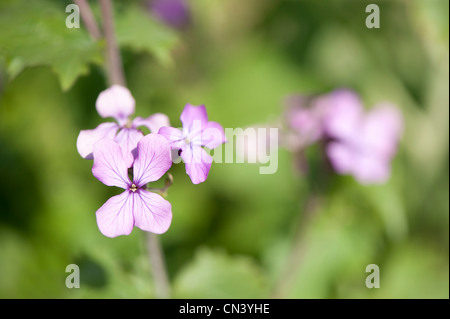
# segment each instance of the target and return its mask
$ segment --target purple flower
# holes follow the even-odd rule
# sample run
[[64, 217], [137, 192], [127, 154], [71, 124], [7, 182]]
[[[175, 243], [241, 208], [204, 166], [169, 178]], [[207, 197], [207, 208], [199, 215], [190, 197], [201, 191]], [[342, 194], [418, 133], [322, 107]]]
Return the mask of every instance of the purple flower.
[[327, 154], [335, 170], [341, 174], [352, 174], [361, 184], [382, 183], [387, 181], [390, 175], [390, 162], [396, 151], [398, 142], [403, 130], [402, 116], [396, 107], [387, 103], [377, 105], [365, 114], [359, 97], [354, 92], [347, 90], [337, 90], [324, 97], [322, 102], [327, 103], [328, 107], [324, 120], [324, 129], [328, 137], [332, 139], [327, 148]]
[[171, 127], [162, 127], [158, 132], [167, 139], [173, 149], [181, 151], [180, 155], [186, 165], [186, 171], [194, 184], [204, 182], [207, 178], [212, 162], [212, 157], [201, 147], [204, 146], [212, 150], [226, 141], [223, 127], [216, 122], [209, 122], [207, 115], [205, 105], [197, 106], [187, 104], [184, 109], [180, 117], [183, 126], [182, 130]]
[[169, 142], [159, 134], [148, 134], [137, 143], [137, 150], [133, 168], [133, 182], [128, 178], [128, 164], [119, 145], [111, 139], [103, 138], [94, 145], [94, 164], [92, 170], [93, 175], [100, 181], [108, 186], [116, 186], [126, 190], [122, 193], [110, 198], [96, 213], [98, 227], [104, 236], [113, 237], [121, 235], [129, 235], [135, 226], [143, 230], [159, 234], [164, 233], [169, 228], [172, 218], [171, 204], [159, 195], [145, 190], [147, 183], [160, 179], [172, 165]]
[[129, 117], [135, 112], [135, 101], [130, 92], [127, 88], [118, 85], [114, 85], [99, 94], [96, 103], [96, 109], [102, 118], [112, 117], [116, 119], [117, 123], [109, 122], [98, 125], [97, 128], [90, 130], [82, 130], [79, 135], [77, 141], [77, 148], [80, 155], [86, 159], [93, 159], [93, 147], [96, 142], [103, 138], [114, 140], [120, 145], [128, 167], [132, 167], [134, 159], [133, 153], [135, 151], [138, 141], [144, 136], [142, 132], [136, 128], [142, 126], [146, 126], [151, 132], [156, 133], [163, 126], [169, 126], [169, 119], [165, 114], [157, 113], [147, 118], [136, 117], [132, 122]]
[[181, 29], [187, 26], [190, 22], [190, 13], [188, 5], [185, 0], [154, 0], [150, 2], [151, 11], [153, 11], [157, 18], [161, 20], [168, 25], [177, 29]]
[[297, 151], [316, 142], [323, 137], [323, 129], [322, 122], [324, 111], [323, 107], [314, 103], [309, 103], [306, 97], [298, 95], [289, 96], [286, 102], [287, 105], [287, 109], [284, 114], [285, 121], [287, 125], [287, 129], [282, 136], [282, 142], [283, 146], [292, 151]]

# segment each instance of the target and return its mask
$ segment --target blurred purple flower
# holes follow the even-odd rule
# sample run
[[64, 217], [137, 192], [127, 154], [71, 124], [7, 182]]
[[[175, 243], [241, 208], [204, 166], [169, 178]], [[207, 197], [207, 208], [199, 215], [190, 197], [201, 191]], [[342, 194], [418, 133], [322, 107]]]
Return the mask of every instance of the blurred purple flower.
[[159, 19], [168, 25], [174, 28], [178, 29], [182, 29], [188, 26], [190, 22], [190, 12], [189, 7], [187, 1], [183, 0], [150, 0], [150, 6], [151, 10], [155, 15]]
[[163, 127], [159, 130], [159, 134], [165, 137], [169, 142], [172, 149], [181, 151], [180, 155], [186, 166], [186, 171], [194, 184], [198, 184], [206, 180], [212, 163], [212, 158], [201, 146], [205, 146], [210, 149], [213, 149], [225, 142], [226, 139], [223, 127], [219, 123], [208, 121], [206, 109], [204, 105], [198, 106], [187, 104], [184, 109], [180, 117], [183, 126], [182, 130], [171, 127]]
[[322, 120], [324, 112], [323, 106], [310, 103], [306, 97], [299, 95], [294, 95], [287, 98], [286, 102], [287, 108], [284, 114], [284, 121], [286, 124], [287, 128], [282, 136], [282, 142], [283, 146], [291, 151], [298, 151], [311, 144], [316, 142], [323, 137], [323, 131]]
[[130, 92], [127, 88], [118, 85], [114, 85], [99, 94], [96, 103], [96, 108], [100, 116], [104, 118], [108, 117], [112, 117], [116, 119], [117, 123], [111, 122], [103, 123], [97, 126], [97, 128], [90, 130], [82, 130], [77, 139], [77, 148], [80, 155], [86, 159], [93, 159], [93, 150], [94, 144], [102, 138], [114, 139], [120, 146], [129, 168], [133, 165], [134, 157], [133, 153], [137, 146], [138, 141], [145, 135], [137, 128], [145, 125], [152, 133], [157, 133], [160, 127], [165, 126], [169, 126], [169, 119], [165, 114], [157, 113], [147, 118], [136, 117], [132, 122], [129, 117], [135, 112], [135, 101]]
[[340, 174], [351, 174], [362, 184], [382, 183], [387, 181], [390, 175], [390, 162], [396, 151], [398, 142], [403, 130], [403, 123], [401, 114], [397, 108], [391, 104], [387, 103], [377, 105], [365, 114], [360, 100], [356, 93], [349, 90], [337, 90], [321, 98], [320, 103], [327, 105], [327, 110], [323, 120], [324, 133], [331, 139], [327, 146], [326, 152], [336, 172]]
[[96, 213], [98, 227], [104, 236], [111, 237], [130, 234], [134, 226], [138, 227], [143, 230], [159, 234], [164, 233], [169, 228], [172, 218], [171, 204], [159, 195], [145, 190], [147, 183], [159, 180], [165, 174], [172, 164], [169, 144], [164, 137], [157, 134], [148, 134], [137, 143], [137, 156], [133, 168], [133, 182], [128, 178], [128, 165], [120, 147], [115, 141], [107, 138], [102, 139], [96, 143], [93, 150], [94, 156], [94, 164], [92, 168], [93, 175], [100, 181], [108, 186], [115, 186], [125, 189], [123, 193], [109, 198]]

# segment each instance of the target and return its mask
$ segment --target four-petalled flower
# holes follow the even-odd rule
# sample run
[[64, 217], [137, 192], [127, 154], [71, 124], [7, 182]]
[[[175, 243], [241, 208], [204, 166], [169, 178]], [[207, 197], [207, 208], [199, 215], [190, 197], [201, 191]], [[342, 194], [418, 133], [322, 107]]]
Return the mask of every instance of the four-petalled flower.
[[361, 102], [357, 94], [349, 90], [337, 90], [322, 98], [328, 107], [323, 124], [326, 135], [331, 139], [326, 150], [329, 158], [335, 170], [341, 174], [352, 174], [356, 180], [363, 184], [382, 183], [386, 182], [390, 175], [390, 162], [397, 149], [397, 145], [403, 131], [403, 122], [401, 114], [395, 106], [389, 103], [382, 103], [377, 105], [367, 113], [365, 113]]
[[135, 108], [135, 101], [129, 90], [122, 86], [114, 85], [99, 94], [96, 103], [96, 109], [102, 118], [112, 117], [116, 119], [117, 123], [111, 122], [103, 123], [97, 126], [97, 128], [90, 130], [82, 130], [79, 135], [77, 141], [77, 148], [80, 155], [86, 159], [93, 159], [93, 147], [96, 142], [103, 138], [114, 140], [120, 145], [128, 167], [132, 166], [134, 159], [134, 153], [138, 142], [144, 135], [137, 127], [145, 126], [153, 133], [157, 133], [160, 127], [165, 126], [169, 126], [169, 119], [165, 114], [157, 113], [147, 118], [136, 117], [132, 122], [129, 117], [134, 114]]
[[161, 127], [158, 133], [166, 138], [171, 145], [172, 149], [179, 150], [181, 156], [186, 166], [186, 171], [193, 183], [198, 184], [206, 180], [212, 163], [212, 157], [203, 149], [203, 145], [211, 150], [226, 142], [226, 139], [223, 127], [217, 122], [208, 121], [206, 109], [204, 105], [198, 106], [187, 104], [184, 109], [180, 117], [183, 126], [182, 130], [171, 127]]
[[128, 165], [120, 147], [115, 141], [105, 138], [95, 143], [93, 151], [94, 163], [91, 171], [97, 179], [108, 186], [115, 186], [125, 189], [124, 193], [111, 197], [96, 213], [98, 227], [103, 235], [110, 237], [130, 234], [134, 226], [143, 230], [159, 234], [166, 232], [171, 223], [172, 217], [171, 204], [159, 195], [146, 190], [146, 184], [160, 179], [172, 165], [171, 156], [171, 151], [168, 141], [163, 137], [157, 134], [148, 134], [137, 143], [136, 156], [133, 166], [133, 177], [132, 182], [128, 176]]

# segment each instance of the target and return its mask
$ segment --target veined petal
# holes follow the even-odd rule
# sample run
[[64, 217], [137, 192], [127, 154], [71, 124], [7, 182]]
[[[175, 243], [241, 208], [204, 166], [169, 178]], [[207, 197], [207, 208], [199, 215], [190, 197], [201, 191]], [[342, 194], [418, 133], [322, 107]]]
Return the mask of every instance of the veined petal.
[[122, 126], [125, 125], [128, 117], [134, 113], [135, 109], [135, 101], [133, 97], [128, 89], [122, 86], [118, 85], [114, 85], [109, 88], [101, 92], [98, 97], [96, 103], [96, 108], [100, 116], [104, 118], [108, 117], [112, 117], [116, 119], [121, 127]]
[[210, 121], [212, 122], [208, 122], [201, 134], [201, 145], [208, 147], [209, 149], [213, 149], [227, 141], [226, 138], [225, 133], [223, 128], [219, 123]]
[[136, 151], [137, 145], [140, 139], [144, 136], [142, 132], [136, 129], [130, 128], [122, 128], [116, 136], [115, 140], [120, 146], [122, 150], [123, 155], [126, 161], [127, 167], [131, 167], [133, 164], [136, 155]]
[[114, 138], [119, 127], [116, 123], [103, 123], [99, 125], [94, 129], [90, 130], [82, 130], [79, 134], [77, 140], [77, 149], [79, 153], [83, 158], [88, 159], [93, 159], [93, 153], [92, 155], [94, 144], [102, 138], [114, 139]]
[[158, 134], [163, 136], [169, 143], [172, 149], [179, 149], [186, 144], [183, 138], [183, 134], [181, 130], [171, 127], [162, 127], [158, 132]]
[[134, 127], [145, 126], [149, 129], [151, 133], [158, 133], [159, 129], [162, 127], [169, 127], [170, 123], [169, 119], [167, 115], [162, 113], [156, 113], [146, 118], [138, 117], [137, 117], [133, 120], [132, 125]]
[[198, 134], [207, 126], [208, 122], [208, 118], [205, 106], [204, 105], [196, 106], [189, 104], [187, 104], [181, 114], [180, 118], [183, 125], [183, 130], [185, 133], [194, 131]]
[[137, 145], [137, 156], [134, 162], [133, 170], [134, 178], [134, 183], [139, 187], [159, 179], [165, 174], [172, 165], [171, 156], [171, 151], [169, 143], [164, 137], [158, 134], [151, 133], [142, 138]]
[[134, 200], [134, 224], [142, 230], [160, 234], [166, 232], [171, 224], [172, 216], [172, 208], [170, 203], [159, 195], [144, 190], [140, 190], [133, 194]]
[[133, 207], [134, 205], [132, 193], [128, 190], [127, 190], [120, 194], [112, 197], [105, 202], [102, 207], [99, 208], [96, 213], [97, 224], [102, 234], [108, 237], [115, 237], [121, 235], [129, 235], [133, 229], [134, 223]]
[[103, 138], [94, 145], [93, 155], [94, 157], [94, 163], [92, 169], [93, 175], [101, 182], [108, 186], [115, 186], [127, 189], [128, 185], [131, 183], [128, 177], [128, 167], [124, 158], [121, 148], [115, 141]]
[[181, 156], [184, 162], [186, 167], [186, 171], [190, 178], [193, 184], [198, 184], [206, 180], [211, 166], [212, 161], [212, 157], [200, 146], [193, 146], [187, 145], [182, 148]]

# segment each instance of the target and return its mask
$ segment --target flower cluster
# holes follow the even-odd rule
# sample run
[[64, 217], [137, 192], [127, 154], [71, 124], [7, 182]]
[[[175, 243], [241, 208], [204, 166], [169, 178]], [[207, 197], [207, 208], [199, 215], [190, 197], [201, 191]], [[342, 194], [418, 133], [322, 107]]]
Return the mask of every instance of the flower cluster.
[[[84, 159], [93, 159], [92, 173], [102, 184], [123, 188], [124, 192], [109, 199], [96, 213], [98, 227], [104, 236], [113, 237], [130, 234], [134, 226], [143, 230], [159, 234], [168, 230], [172, 219], [172, 208], [170, 203], [160, 195], [149, 191], [146, 184], [159, 180], [172, 166], [172, 149], [177, 150], [186, 165], [186, 171], [194, 184], [202, 183], [207, 179], [212, 162], [212, 158], [202, 146], [212, 149], [226, 142], [224, 131], [220, 124], [208, 120], [205, 106], [195, 106], [187, 104], [181, 115], [182, 129], [170, 127], [169, 119], [165, 114], [157, 113], [147, 118], [137, 117], [131, 121], [130, 116], [134, 114], [135, 101], [128, 89], [115, 85], [100, 93], [96, 103], [97, 110], [102, 118], [112, 117], [117, 121], [99, 124], [95, 129], [81, 131], [77, 140], [77, 150]], [[148, 127], [150, 134], [145, 135], [138, 127]]]
[[403, 130], [403, 121], [402, 116], [398, 108], [390, 103], [383, 103], [376, 105], [369, 111], [365, 111], [359, 96], [353, 91], [346, 89], [339, 89], [327, 94], [314, 97], [298, 96], [292, 96], [287, 99], [287, 106], [278, 125], [280, 133], [278, 144], [295, 154], [301, 154], [305, 148], [315, 143], [323, 143], [325, 154], [337, 174], [351, 175], [362, 184], [377, 184], [386, 182], [390, 176], [390, 163], [397, 150], [397, 146]]

